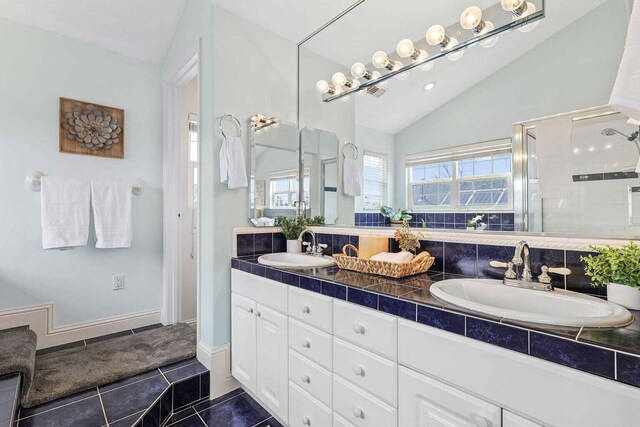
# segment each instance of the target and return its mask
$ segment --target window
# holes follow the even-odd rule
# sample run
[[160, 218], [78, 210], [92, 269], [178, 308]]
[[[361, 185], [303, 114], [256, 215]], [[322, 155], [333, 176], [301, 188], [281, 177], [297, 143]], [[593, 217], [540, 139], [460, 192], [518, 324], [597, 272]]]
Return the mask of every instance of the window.
[[378, 210], [387, 203], [387, 155], [369, 152], [365, 152], [363, 159], [364, 164], [363, 169], [363, 208], [369, 210]]
[[197, 207], [198, 201], [198, 128], [197, 115], [190, 112], [188, 116], [189, 136], [189, 166], [190, 170], [189, 177], [189, 188], [191, 195], [189, 202], [189, 206], [193, 208]]
[[460, 148], [454, 152], [442, 150], [429, 153], [423, 153], [409, 156], [406, 158], [409, 208], [419, 210], [476, 210], [480, 208], [484, 210], [511, 210], [513, 206], [512, 164], [511, 143], [510, 139], [477, 144]]
[[[270, 179], [270, 208], [293, 209], [298, 199], [299, 184], [297, 172], [294, 170], [290, 171], [285, 171], [271, 174]], [[310, 177], [308, 168], [305, 171], [303, 184], [304, 186], [304, 198], [308, 206], [309, 201]]]

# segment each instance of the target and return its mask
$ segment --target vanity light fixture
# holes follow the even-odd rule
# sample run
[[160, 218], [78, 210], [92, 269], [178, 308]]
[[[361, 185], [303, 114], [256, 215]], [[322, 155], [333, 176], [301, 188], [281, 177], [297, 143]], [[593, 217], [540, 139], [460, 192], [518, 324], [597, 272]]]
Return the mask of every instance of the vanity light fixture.
[[[391, 54], [381, 50], [377, 51], [372, 55], [371, 64], [377, 69], [386, 69], [387, 73], [368, 69], [366, 64], [355, 62], [350, 69], [351, 75], [340, 72], [334, 74], [330, 83], [324, 80], [317, 81], [316, 88], [323, 96], [323, 102], [331, 102], [348, 96], [353, 93], [374, 95], [378, 97], [384, 94], [389, 80], [394, 77], [400, 80], [407, 79], [410, 69], [419, 68], [426, 71], [433, 67], [435, 61], [445, 56], [452, 61], [456, 61], [463, 57], [466, 48], [478, 44], [485, 48], [493, 47], [498, 41], [500, 33], [518, 28], [522, 32], [531, 31], [545, 15], [545, 0], [496, 0], [496, 4], [484, 11], [476, 6], [467, 7], [460, 16], [459, 25], [473, 33], [473, 37], [467, 37], [460, 31], [457, 23], [446, 28], [441, 25], [433, 25], [426, 31], [425, 38], [427, 44], [426, 48], [419, 47], [425, 42], [420, 40], [416, 42], [409, 39], [400, 40], [393, 55], [397, 54], [402, 59], [408, 58], [411, 62], [406, 63], [390, 58]], [[501, 20], [497, 27], [493, 22], [483, 19], [485, 13]], [[502, 9], [509, 12], [512, 20], [499, 18]], [[435, 85], [434, 81], [423, 86], [423, 90], [431, 90]], [[447, 28], [451, 34], [455, 33], [461, 40], [447, 34]], [[539, 11], [535, 4], [540, 4]]]
[[[531, 2], [524, 0], [501, 0], [501, 5], [504, 10], [512, 13], [514, 21], [524, 18], [536, 12], [537, 10], [536, 6]], [[537, 22], [535, 23], [528, 24], [519, 28], [519, 31], [524, 32], [528, 32], [532, 31], [538, 24]]]
[[[475, 37], [484, 35], [494, 30], [495, 26], [492, 22], [482, 20], [483, 12], [478, 6], [471, 6], [464, 10], [460, 18], [460, 24], [464, 29], [473, 31]], [[489, 48], [495, 45], [498, 40], [498, 36], [497, 36], [480, 41], [480, 45], [485, 48]]]
[[[442, 51], [450, 50], [459, 44], [458, 38], [447, 36], [444, 26], [438, 25], [432, 25], [427, 31], [426, 36], [426, 40], [429, 45], [434, 46], [440, 45]], [[447, 58], [452, 61], [457, 61], [465, 54], [463, 49], [447, 55]]]
[[251, 127], [256, 134], [264, 132], [268, 132], [272, 129], [279, 127], [279, 120], [274, 117], [267, 116], [262, 114], [256, 114], [250, 118], [251, 123]]

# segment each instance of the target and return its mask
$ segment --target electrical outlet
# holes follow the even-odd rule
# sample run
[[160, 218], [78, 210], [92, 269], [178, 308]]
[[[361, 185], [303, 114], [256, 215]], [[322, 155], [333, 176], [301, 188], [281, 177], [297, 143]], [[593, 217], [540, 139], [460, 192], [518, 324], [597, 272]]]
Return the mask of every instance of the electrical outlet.
[[114, 275], [113, 278], [113, 290], [123, 290], [125, 286], [124, 279], [124, 275]]

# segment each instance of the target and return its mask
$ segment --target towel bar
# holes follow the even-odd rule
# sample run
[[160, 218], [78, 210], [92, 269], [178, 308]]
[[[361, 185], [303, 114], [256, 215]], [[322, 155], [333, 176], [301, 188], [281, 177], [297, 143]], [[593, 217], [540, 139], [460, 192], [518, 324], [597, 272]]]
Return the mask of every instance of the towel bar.
[[[37, 171], [31, 171], [26, 175], [25, 182], [26, 187], [30, 190], [36, 192], [41, 192], [41, 179], [44, 173]], [[137, 196], [142, 194], [145, 186], [145, 182], [141, 179], [137, 178], [132, 181], [132, 193]]]

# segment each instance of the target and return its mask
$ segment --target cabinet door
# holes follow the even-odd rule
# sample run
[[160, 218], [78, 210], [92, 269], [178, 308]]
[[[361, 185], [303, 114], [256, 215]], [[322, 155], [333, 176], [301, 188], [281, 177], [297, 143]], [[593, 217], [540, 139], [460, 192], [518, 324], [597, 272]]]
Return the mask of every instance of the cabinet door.
[[399, 425], [403, 427], [468, 427], [472, 426], [485, 427], [501, 427], [501, 408], [428, 377], [406, 368], [400, 366], [399, 381]]
[[287, 420], [288, 408], [288, 333], [286, 316], [262, 305], [258, 304], [256, 313], [257, 319], [257, 397], [275, 414], [285, 421]]
[[232, 293], [232, 372], [233, 376], [245, 387], [255, 393], [256, 386], [256, 302], [235, 293]]
[[541, 425], [505, 410], [503, 410], [503, 427], [542, 427]]

